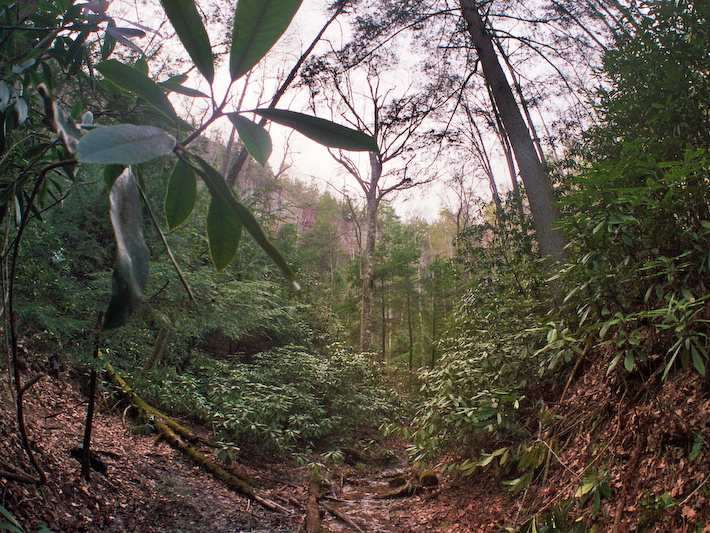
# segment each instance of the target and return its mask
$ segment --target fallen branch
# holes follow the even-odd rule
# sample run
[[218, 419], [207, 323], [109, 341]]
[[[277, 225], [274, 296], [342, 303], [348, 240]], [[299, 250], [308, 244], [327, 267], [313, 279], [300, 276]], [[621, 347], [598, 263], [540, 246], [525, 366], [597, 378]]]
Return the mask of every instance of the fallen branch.
[[205, 441], [194, 434], [155, 408], [151, 406], [138, 396], [115, 371], [110, 364], [105, 364], [110, 381], [118, 387], [131, 404], [151, 420], [161, 437], [170, 445], [181, 452], [221, 481], [231, 489], [244, 495], [272, 511], [289, 514], [290, 511], [262, 494], [244, 479], [227, 471], [209, 459], [186, 440], [190, 439], [197, 442]]
[[4, 478], [13, 481], [24, 483], [36, 484], [37, 480], [31, 476], [26, 474], [21, 474], [3, 470], [0, 470], [0, 478]]
[[327, 504], [321, 502], [321, 506], [327, 511], [329, 512], [349, 526], [354, 529], [359, 533], [366, 533], [366, 530], [360, 526], [350, 518], [343, 512]]
[[41, 379], [47, 376], [45, 375], [47, 374], [41, 373], [36, 375], [23, 385], [20, 391], [21, 396], [22, 395]]
[[152, 415], [163, 419], [165, 424], [175, 433], [184, 439], [195, 444], [203, 444], [213, 448], [219, 448], [217, 444], [201, 437], [195, 434], [188, 429], [146, 402], [141, 398], [130, 388], [122, 377], [115, 371], [110, 363], [105, 362], [105, 367], [110, 381], [121, 390], [124, 395], [134, 407], [148, 415]]
[[228, 472], [212, 461], [188, 443], [182, 440], [166, 425], [159, 418], [155, 417], [153, 422], [160, 434], [170, 445], [189, 457], [194, 462], [208, 471], [215, 477], [227, 485], [230, 489], [243, 494], [270, 510], [287, 514], [289, 514], [289, 510], [262, 495], [253, 487], [242, 479]]

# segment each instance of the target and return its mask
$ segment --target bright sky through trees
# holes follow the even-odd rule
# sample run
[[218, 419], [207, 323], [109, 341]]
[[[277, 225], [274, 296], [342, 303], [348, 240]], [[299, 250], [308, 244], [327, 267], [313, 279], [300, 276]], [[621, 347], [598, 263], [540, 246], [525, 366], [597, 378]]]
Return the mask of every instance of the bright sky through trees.
[[[518, 34], [529, 40], [532, 31], [541, 41], [547, 38], [539, 25], [494, 15], [493, 22], [504, 29], [502, 43], [513, 67], [518, 70], [518, 80], [530, 101], [532, 120], [542, 129], [559, 125], [565, 120], [560, 118], [575, 101], [560, 91], [564, 84], [554, 78], [569, 65], [555, 65], [532, 50], [536, 42], [507, 38]], [[231, 102], [227, 107], [249, 109], [267, 103], [282, 80], [327, 19], [324, 0], [305, 0], [287, 32], [249, 78], [240, 80], [231, 90]], [[282, 126], [270, 125], [274, 139], [274, 150], [268, 162], [275, 172], [286, 168], [288, 175], [329, 189], [336, 195], [355, 192], [353, 183], [341, 167], [333, 161], [325, 148]], [[467, 186], [482, 198], [489, 199], [489, 187], [479, 165], [467, 155], [463, 142], [459, 147], [446, 146], [437, 156], [437, 179], [430, 185], [399, 194], [393, 200], [398, 213], [405, 215], [417, 215], [431, 220], [437, 217], [441, 207], [456, 205], [456, 195], [451, 193], [446, 182], [458, 172], [466, 176]], [[160, 19], [158, 0], [113, 0], [110, 14], [123, 18], [127, 26], [136, 23], [145, 29], [154, 29], [145, 38], [134, 40], [149, 56], [157, 53], [157, 61], [151, 61], [151, 69], [161, 66], [168, 73], [186, 72], [190, 67], [189, 58], [175, 38], [165, 41], [172, 33], [169, 23]], [[409, 31], [386, 43], [388, 53], [397, 57], [397, 65], [383, 70], [382, 84], [395, 92], [423, 80], [422, 61], [438, 49], [425, 51]], [[224, 57], [229, 31], [231, 7], [214, 0], [198, 2], [217, 58], [216, 89], [227, 86], [229, 77]], [[352, 15], [345, 13], [332, 24], [315, 50], [316, 55], [339, 49], [353, 37], [350, 26]], [[484, 139], [500, 191], [504, 193], [510, 186], [510, 179], [498, 141], [484, 124]], [[298, 78], [282, 101], [290, 108], [342, 122], [342, 117], [329, 116], [330, 110], [321, 108], [309, 109], [307, 90], [297, 87]], [[486, 92], [480, 84], [468, 82], [467, 99], [484, 111], [488, 105]], [[232, 125], [224, 120], [216, 122], [207, 133], [227, 143]], [[187, 99], [182, 103], [196, 121], [209, 111], [198, 99]], [[447, 18], [441, 18], [442, 34], [455, 32], [455, 20], [459, 13], [453, 6]], [[461, 128], [462, 118], [444, 114], [438, 118], [451, 131]], [[464, 76], [466, 66], [462, 51], [454, 60], [458, 62], [451, 67], [452, 72]], [[352, 10], [358, 15], [371, 6], [369, 2], [362, 2]], [[531, 18], [536, 7], [526, 6], [518, 15], [522, 18], [527, 13]], [[557, 52], [543, 44], [537, 47], [553, 58]], [[187, 85], [199, 82], [200, 76], [193, 75]], [[584, 76], [584, 69], [572, 72], [572, 76]], [[430, 7], [439, 10], [445, 2]], [[583, 85], [578, 78], [572, 84]], [[481, 125], [488, 119], [480, 116]], [[245, 82], [249, 87], [243, 96]], [[126, 54], [134, 52], [124, 47]], [[548, 131], [540, 135], [550, 137]]]

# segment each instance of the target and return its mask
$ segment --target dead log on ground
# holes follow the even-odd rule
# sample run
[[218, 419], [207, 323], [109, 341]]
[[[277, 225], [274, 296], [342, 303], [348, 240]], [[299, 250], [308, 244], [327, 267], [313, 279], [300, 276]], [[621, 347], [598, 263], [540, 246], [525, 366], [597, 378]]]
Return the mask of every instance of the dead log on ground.
[[165, 424], [175, 433], [184, 439], [195, 444], [202, 444], [214, 448], [219, 448], [217, 444], [195, 434], [191, 431], [146, 402], [131, 389], [124, 380], [113, 368], [108, 362], [105, 362], [105, 366], [109, 379], [114, 385], [120, 389], [131, 405], [147, 415], [152, 415], [163, 419]]
[[[133, 391], [108, 363], [105, 363], [110, 381], [119, 387], [130, 403], [151, 420], [162, 438], [174, 448], [181, 452], [231, 489], [244, 495], [272, 511], [289, 514], [289, 510], [263, 495], [243, 478], [229, 472], [219, 466], [186, 441], [188, 435], [199, 442], [203, 442], [203, 440], [158, 410], [148, 404]], [[179, 428], [177, 432], [174, 428]]]

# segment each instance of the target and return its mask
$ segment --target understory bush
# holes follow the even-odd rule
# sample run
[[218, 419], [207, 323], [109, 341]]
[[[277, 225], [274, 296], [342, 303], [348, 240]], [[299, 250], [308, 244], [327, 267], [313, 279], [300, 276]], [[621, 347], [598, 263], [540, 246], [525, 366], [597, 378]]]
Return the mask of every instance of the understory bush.
[[[663, 378], [679, 363], [705, 374], [710, 346], [710, 315], [707, 304], [710, 275], [710, 180], [710, 106], [709, 53], [710, 22], [707, 11], [692, 3], [652, 2], [641, 32], [605, 57], [605, 67], [611, 87], [602, 93], [596, 108], [605, 121], [588, 132], [583, 154], [584, 163], [571, 178], [570, 192], [563, 200], [565, 215], [562, 224], [568, 237], [571, 261], [560, 276], [570, 291], [565, 300], [565, 320], [553, 325], [552, 331], [572, 331], [572, 337], [589, 339], [590, 344], [612, 344], [615, 354], [609, 365], [610, 372], [623, 365], [627, 371], [663, 369]], [[554, 367], [556, 346], [561, 345], [556, 338], [548, 351]], [[645, 364], [651, 353], [659, 363]]]
[[346, 442], [354, 440], [360, 428], [375, 428], [386, 419], [395, 415], [399, 406], [384, 385], [380, 367], [362, 355], [354, 353], [339, 345], [331, 345], [322, 353], [317, 354], [300, 347], [288, 346], [255, 355], [251, 363], [223, 361], [205, 356], [194, 359], [191, 366], [182, 373], [164, 369], [152, 374], [134, 376], [136, 387], [143, 394], [177, 413], [188, 415], [213, 428], [221, 440], [239, 445], [251, 445], [263, 451], [287, 452], [327, 442]]
[[421, 401], [411, 426], [403, 432], [414, 442], [411, 451], [415, 460], [428, 461], [452, 452], [464, 462], [453, 462], [453, 467], [465, 467], [467, 458], [477, 455], [490, 444], [529, 435], [533, 404], [525, 392], [539, 388], [539, 367], [536, 354], [544, 342], [544, 335], [537, 327], [548, 310], [545, 304], [547, 292], [543, 271], [536, 257], [529, 221], [521, 218], [516, 209], [517, 203], [511, 196], [494, 222], [475, 225], [459, 237], [460, 270], [467, 279], [467, 290], [456, 311], [452, 325], [440, 344], [441, 359], [435, 368], [421, 373]]
[[[636, 36], [630, 36], [607, 54], [604, 65], [608, 84], [601, 92], [596, 111], [603, 120], [587, 132], [585, 145], [571, 152], [573, 162], [564, 180], [561, 229], [566, 233], [568, 261], [553, 279], [565, 295], [557, 312], [547, 314], [549, 300], [528, 232], [520, 221], [480, 227], [459, 255], [466, 261], [469, 290], [444, 344], [441, 365], [423, 375], [422, 402], [411, 427], [404, 432], [413, 439], [416, 459], [429, 460], [453, 453], [453, 467], [468, 475], [487, 465], [501, 465], [520, 476], [506, 483], [513, 492], [527, 488], [534, 472], [549, 461], [560, 444], [553, 434], [544, 439], [539, 436], [550, 426], [548, 400], [559, 401], [569, 377], [581, 364], [603, 356], [609, 373], [635, 372], [628, 386], [643, 387], [651, 375], [663, 379], [680, 366], [693, 368], [705, 375], [710, 353], [710, 255], [710, 97], [709, 58], [710, 19], [699, 3], [652, 2]], [[598, 510], [600, 500], [608, 497], [607, 472], [589, 470], [574, 500]]]

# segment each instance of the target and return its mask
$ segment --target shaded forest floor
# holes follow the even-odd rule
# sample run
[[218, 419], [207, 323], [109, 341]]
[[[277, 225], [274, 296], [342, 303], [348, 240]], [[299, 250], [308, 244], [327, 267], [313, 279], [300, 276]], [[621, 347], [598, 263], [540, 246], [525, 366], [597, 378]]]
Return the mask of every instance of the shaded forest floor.
[[[347, 456], [345, 464], [318, 468], [325, 482], [325, 503], [353, 520], [362, 531], [392, 533], [451, 532], [496, 532], [536, 514], [539, 526], [566, 502], [568, 523], [604, 531], [710, 532], [710, 477], [710, 389], [707, 379], [687, 370], [675, 374], [663, 385], [656, 374], [643, 378], [628, 373], [606, 377], [604, 363], [586, 368], [571, 388], [565, 403], [549, 407], [556, 422], [528, 443], [555, 449], [554, 457], [534, 470], [533, 482], [527, 491], [514, 497], [502, 483], [520, 474], [495, 467], [465, 479], [438, 474], [438, 484], [409, 497], [382, 499], [394, 477], [412, 477], [412, 468], [406, 461], [406, 442], [373, 440], [372, 445]], [[41, 487], [0, 478], [0, 501], [28, 531], [42, 521], [56, 532], [294, 532], [303, 530], [309, 494], [312, 465], [297, 467], [292, 457], [270, 457], [242, 450], [230, 469], [252, 480], [261, 492], [287, 509], [288, 513], [275, 513], [230, 490], [152, 434], [138, 435], [136, 430], [148, 427], [145, 421], [131, 419], [132, 412], [106, 394], [99, 395], [92, 446], [108, 469], [105, 474], [93, 471], [90, 482], [79, 478], [80, 464], [69, 452], [82, 441], [87, 395], [65, 379], [43, 378], [25, 393], [29, 434], [49, 482]], [[31, 472], [17, 437], [14, 409], [4, 385], [0, 417], [0, 470]], [[321, 516], [324, 532], [358, 531], [328, 511]], [[580, 486], [589, 490], [580, 496]]]
[[[37, 456], [47, 475], [48, 483], [43, 487], [0, 479], [0, 501], [28, 531], [43, 522], [55, 532], [292, 532], [303, 530], [312, 466], [296, 467], [292, 457], [270, 458], [244, 451], [230, 468], [253, 481], [263, 493], [289, 510], [289, 514], [272, 512], [234, 492], [153, 435], [136, 435], [142, 421], [132, 420], [130, 411], [104, 394], [98, 396], [91, 447], [106, 467], [106, 474], [92, 470], [90, 482], [80, 478], [81, 462], [70, 453], [82, 441], [87, 399], [80, 389], [64, 381], [45, 377], [26, 392], [25, 399], [27, 425]], [[406, 459], [406, 442], [378, 442], [342, 464], [319, 469], [327, 483], [325, 501], [368, 532], [499, 531], [511, 511], [509, 498], [494, 473], [474, 482], [440, 476], [438, 485], [410, 497], [385, 499], [380, 496], [392, 489], [388, 481], [400, 474], [411, 475]], [[32, 472], [17, 436], [14, 408], [5, 388], [0, 417], [0, 470]], [[323, 531], [340, 532], [357, 531], [329, 512], [322, 515]]]

